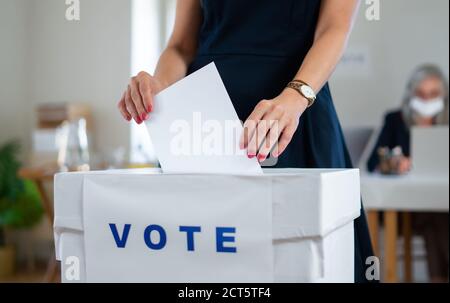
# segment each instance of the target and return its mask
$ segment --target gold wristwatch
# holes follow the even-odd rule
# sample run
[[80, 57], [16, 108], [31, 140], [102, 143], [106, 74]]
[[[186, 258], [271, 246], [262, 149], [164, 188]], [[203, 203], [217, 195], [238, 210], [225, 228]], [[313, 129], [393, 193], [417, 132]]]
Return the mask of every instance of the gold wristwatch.
[[308, 100], [308, 108], [312, 106], [316, 100], [317, 97], [313, 89], [306, 82], [299, 80], [293, 80], [293, 81], [289, 83], [287, 87], [293, 89], [299, 93], [301, 95]]

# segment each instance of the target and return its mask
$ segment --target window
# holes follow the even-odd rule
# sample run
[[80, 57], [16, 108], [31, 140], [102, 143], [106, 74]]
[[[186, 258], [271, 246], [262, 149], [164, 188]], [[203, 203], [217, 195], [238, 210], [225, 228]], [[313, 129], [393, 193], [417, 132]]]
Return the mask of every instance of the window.
[[[159, 56], [171, 33], [174, 22], [176, 0], [132, 0], [132, 22], [131, 45], [131, 76], [135, 75], [139, 72], [144, 70], [152, 74], [155, 69]], [[144, 125], [138, 125], [135, 123], [131, 123], [130, 162], [133, 164], [155, 164], [157, 161], [149, 135]]]

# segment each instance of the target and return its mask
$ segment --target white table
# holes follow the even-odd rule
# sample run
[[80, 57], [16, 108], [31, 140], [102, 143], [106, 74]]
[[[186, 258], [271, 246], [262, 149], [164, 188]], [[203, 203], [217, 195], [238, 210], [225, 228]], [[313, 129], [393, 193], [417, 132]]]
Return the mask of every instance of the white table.
[[405, 242], [405, 278], [407, 282], [412, 281], [411, 234], [411, 212], [449, 212], [449, 178], [448, 174], [425, 175], [416, 175], [412, 173], [404, 176], [385, 176], [378, 174], [367, 175], [362, 175], [361, 182], [361, 191], [365, 207], [368, 212], [369, 227], [371, 234], [375, 251], [379, 256], [378, 233], [379, 227], [378, 225], [380, 212], [384, 213], [385, 231], [385, 282], [397, 282], [397, 264], [396, 253], [398, 213], [402, 212], [402, 229]]

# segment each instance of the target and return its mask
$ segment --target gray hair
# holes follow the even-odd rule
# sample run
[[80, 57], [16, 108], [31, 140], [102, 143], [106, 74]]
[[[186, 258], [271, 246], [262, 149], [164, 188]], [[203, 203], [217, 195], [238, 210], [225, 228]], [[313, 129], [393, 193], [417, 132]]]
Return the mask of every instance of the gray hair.
[[447, 81], [443, 73], [440, 68], [435, 65], [430, 64], [426, 64], [419, 67], [414, 71], [408, 83], [405, 95], [403, 100], [402, 109], [403, 117], [405, 121], [408, 126], [413, 126], [415, 122], [414, 121], [414, 113], [410, 106], [410, 100], [415, 96], [416, 88], [420, 85], [422, 81], [430, 77], [435, 77], [439, 79], [442, 83], [444, 90], [444, 99], [445, 107], [443, 111], [436, 117], [435, 123], [439, 125], [449, 125], [449, 86]]

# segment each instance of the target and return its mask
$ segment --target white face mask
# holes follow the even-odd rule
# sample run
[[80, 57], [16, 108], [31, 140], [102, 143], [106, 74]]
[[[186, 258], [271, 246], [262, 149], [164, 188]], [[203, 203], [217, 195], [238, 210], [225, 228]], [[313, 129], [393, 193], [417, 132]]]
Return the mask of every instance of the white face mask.
[[410, 106], [414, 111], [415, 112], [421, 116], [427, 118], [435, 117], [436, 116], [444, 110], [444, 100], [442, 97], [434, 98], [436, 99], [426, 101], [418, 97], [413, 97], [410, 102]]

